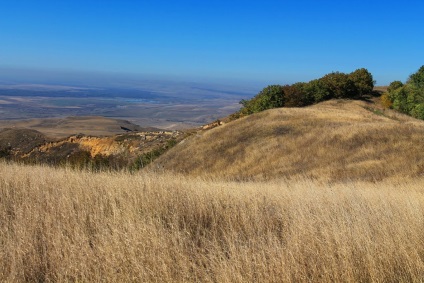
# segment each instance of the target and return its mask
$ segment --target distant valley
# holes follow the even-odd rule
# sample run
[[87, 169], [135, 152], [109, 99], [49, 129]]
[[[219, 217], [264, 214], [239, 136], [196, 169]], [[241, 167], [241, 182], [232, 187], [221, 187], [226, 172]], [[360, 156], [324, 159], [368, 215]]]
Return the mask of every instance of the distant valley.
[[0, 84], [0, 124], [0, 128], [7, 124], [22, 120], [46, 118], [63, 118], [75, 116], [100, 116], [117, 119], [125, 119], [142, 126], [150, 126], [165, 129], [184, 129], [203, 125], [232, 113], [240, 108], [238, 103], [241, 99], [252, 96], [256, 92], [256, 88], [244, 89], [226, 86], [214, 86], [206, 84], [166, 82], [159, 82], [155, 81], [132, 85], [103, 87], [48, 84], [32, 84], [6, 83]]

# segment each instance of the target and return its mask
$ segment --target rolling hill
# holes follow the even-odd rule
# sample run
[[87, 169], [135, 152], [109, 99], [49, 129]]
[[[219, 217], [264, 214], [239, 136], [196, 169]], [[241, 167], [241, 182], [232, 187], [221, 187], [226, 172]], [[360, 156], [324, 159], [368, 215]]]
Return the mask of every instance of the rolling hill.
[[0, 120], [0, 128], [6, 128], [29, 129], [38, 131], [52, 138], [61, 139], [73, 135], [82, 133], [82, 134], [94, 136], [108, 136], [125, 133], [129, 130], [132, 131], [158, 131], [158, 128], [148, 127], [142, 127], [130, 122], [126, 120], [109, 118], [97, 116], [80, 116], [76, 117], [54, 118], [18, 120]]
[[303, 108], [278, 108], [251, 115], [209, 130], [199, 132], [174, 147], [154, 162], [154, 168], [196, 176], [205, 176], [239, 180], [260, 180], [278, 178], [298, 178], [306, 177], [314, 179], [334, 181], [363, 180], [379, 180], [391, 178], [420, 176], [424, 174], [424, 122], [389, 110], [385, 110], [373, 102], [346, 100], [333, 100]]

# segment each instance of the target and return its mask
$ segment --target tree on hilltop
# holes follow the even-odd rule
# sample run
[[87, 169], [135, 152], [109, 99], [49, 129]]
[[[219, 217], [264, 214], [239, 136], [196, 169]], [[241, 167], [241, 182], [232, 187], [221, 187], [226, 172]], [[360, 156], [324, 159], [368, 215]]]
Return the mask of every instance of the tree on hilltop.
[[375, 81], [374, 82], [372, 74], [367, 70], [368, 69], [363, 68], [359, 69], [358, 69], [351, 73], [349, 75], [350, 80], [352, 80], [356, 88], [356, 92], [359, 97], [369, 94], [371, 94], [373, 90]]
[[279, 85], [270, 85], [266, 87], [253, 98], [249, 100], [243, 100], [239, 102], [243, 105], [242, 114], [247, 115], [262, 111], [273, 108], [282, 107], [284, 106], [284, 93], [283, 86]]
[[258, 112], [268, 109], [280, 107], [301, 107], [327, 100], [335, 98], [343, 98], [352, 99], [361, 97], [364, 95], [372, 93], [374, 86], [374, 81], [370, 72], [366, 68], [361, 68], [349, 74], [338, 72], [333, 72], [326, 75], [321, 78], [313, 80], [307, 83], [300, 82], [290, 85], [271, 85], [266, 87], [254, 97], [249, 100], [244, 100], [240, 101], [243, 107], [236, 113], [232, 117], [236, 118]]

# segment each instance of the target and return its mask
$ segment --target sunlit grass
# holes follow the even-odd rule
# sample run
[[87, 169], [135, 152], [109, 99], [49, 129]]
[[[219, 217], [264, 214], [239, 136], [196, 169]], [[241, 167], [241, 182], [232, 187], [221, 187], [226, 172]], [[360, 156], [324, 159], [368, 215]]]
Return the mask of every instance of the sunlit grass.
[[408, 182], [374, 183], [358, 182], [339, 184], [318, 183], [305, 179], [265, 182], [224, 182], [220, 180], [157, 174], [95, 173], [40, 167], [27, 167], [0, 162], [0, 282], [96, 281], [119, 282], [308, 282], [421, 281], [424, 276], [424, 179], [412, 179]]

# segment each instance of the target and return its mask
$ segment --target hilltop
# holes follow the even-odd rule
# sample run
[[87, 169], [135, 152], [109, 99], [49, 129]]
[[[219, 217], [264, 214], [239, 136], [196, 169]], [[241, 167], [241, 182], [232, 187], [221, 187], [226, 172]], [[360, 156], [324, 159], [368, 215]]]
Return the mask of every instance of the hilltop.
[[177, 145], [155, 161], [154, 167], [166, 171], [171, 171], [196, 176], [209, 176], [243, 180], [250, 179], [260, 180], [278, 178], [308, 177], [308, 178], [339, 181], [354, 180], [378, 180], [395, 177], [411, 177], [424, 175], [424, 122], [382, 107], [375, 103], [355, 100], [331, 100], [303, 108], [277, 108], [254, 114], [206, 131], [200, 131]]

